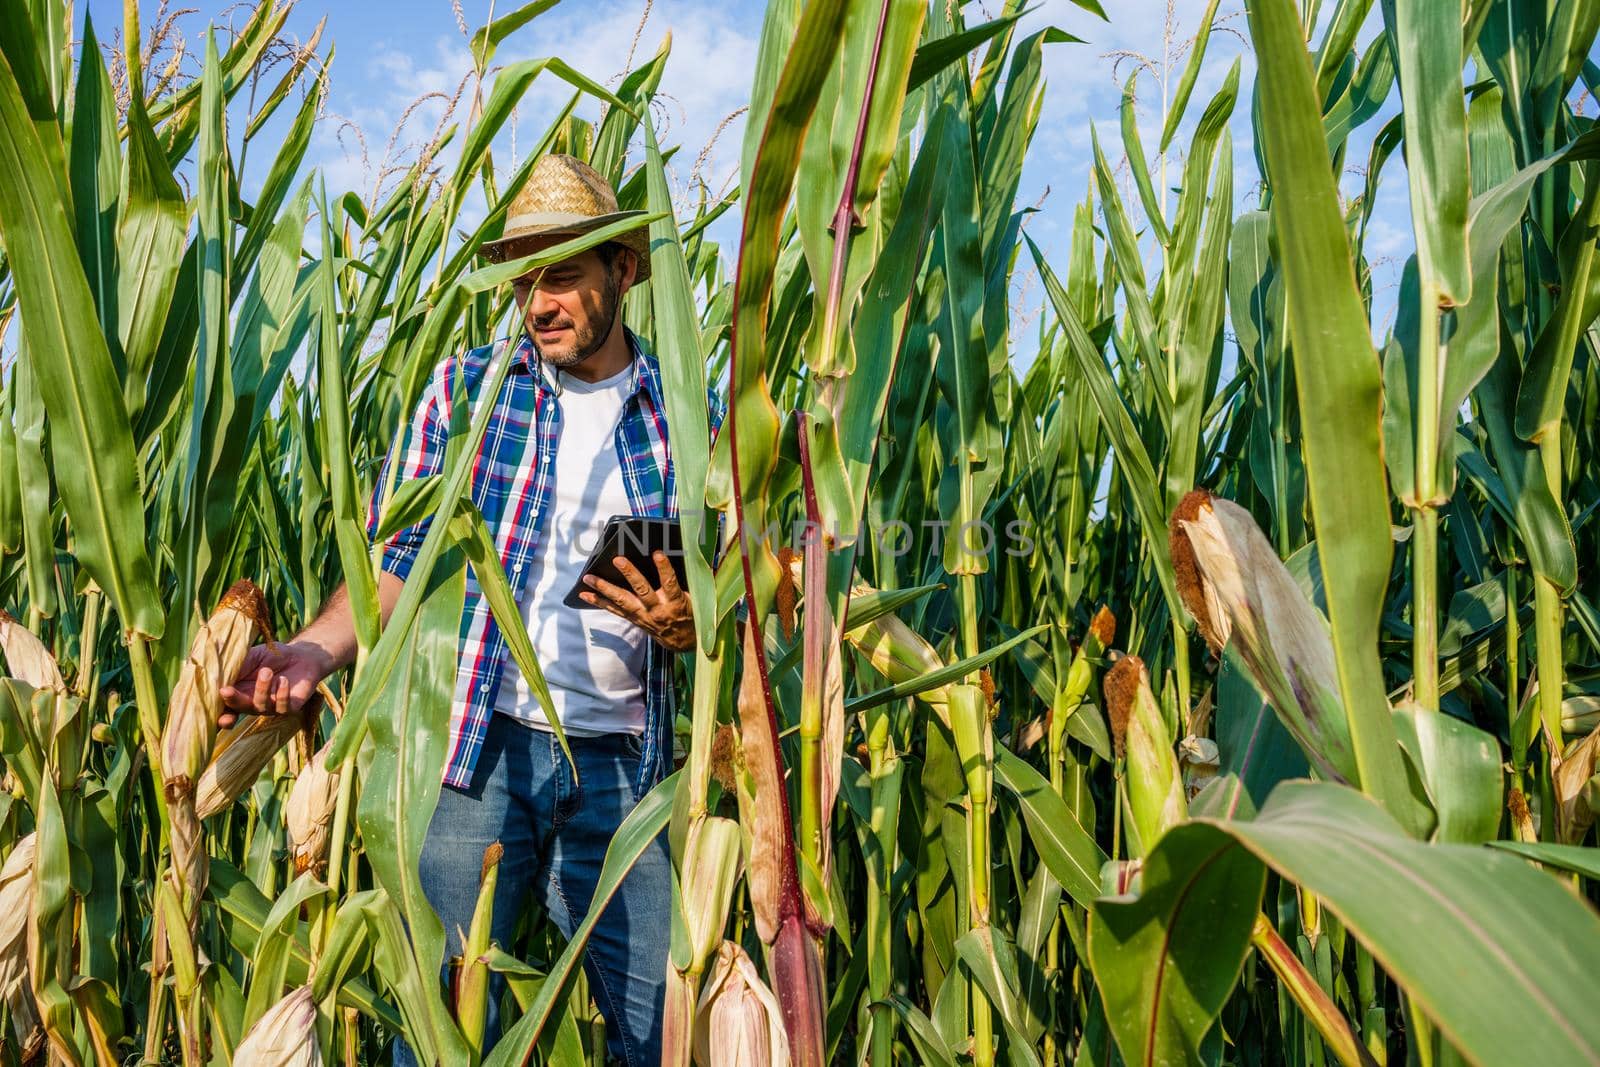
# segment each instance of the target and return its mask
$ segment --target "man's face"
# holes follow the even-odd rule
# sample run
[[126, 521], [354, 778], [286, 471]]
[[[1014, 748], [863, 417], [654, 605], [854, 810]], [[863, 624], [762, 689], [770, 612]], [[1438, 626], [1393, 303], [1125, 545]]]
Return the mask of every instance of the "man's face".
[[561, 368], [578, 364], [599, 349], [615, 327], [622, 295], [634, 277], [631, 252], [618, 252], [609, 268], [596, 250], [589, 250], [516, 279], [513, 294], [522, 312], [529, 337], [544, 361]]

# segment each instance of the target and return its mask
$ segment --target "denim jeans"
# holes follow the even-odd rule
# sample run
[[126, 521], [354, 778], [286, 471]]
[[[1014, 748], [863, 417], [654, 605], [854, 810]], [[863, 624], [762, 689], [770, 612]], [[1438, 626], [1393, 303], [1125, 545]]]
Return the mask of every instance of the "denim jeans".
[[[637, 802], [633, 785], [641, 754], [640, 738], [629, 733], [569, 739], [579, 774], [576, 782], [554, 735], [494, 714], [468, 790], [444, 787], [424, 844], [420, 866], [421, 885], [446, 930], [447, 957], [459, 954], [475, 908], [484, 850], [497, 840], [504, 848], [493, 905], [492, 938], [506, 949], [531, 890], [567, 938], [587, 913], [611, 836]], [[665, 833], [643, 853], [594, 927], [583, 954], [583, 963], [606, 1026], [608, 1055], [628, 1067], [654, 1067], [660, 1060], [660, 1031], [671, 924], [671, 868]], [[492, 978], [485, 1049], [500, 1035], [497, 1005], [505, 985], [499, 974]], [[418, 1062], [403, 1041], [396, 1040], [394, 1063], [407, 1067]]]

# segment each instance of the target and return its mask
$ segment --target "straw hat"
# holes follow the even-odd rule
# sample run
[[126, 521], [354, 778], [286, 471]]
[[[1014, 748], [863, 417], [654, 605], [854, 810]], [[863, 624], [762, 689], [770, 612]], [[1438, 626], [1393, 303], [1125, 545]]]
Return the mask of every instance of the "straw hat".
[[[535, 236], [576, 236], [629, 218], [644, 218], [646, 211], [620, 211], [615, 193], [603, 177], [587, 164], [570, 155], [550, 154], [539, 159], [509, 206], [502, 237], [482, 243], [481, 252], [486, 258], [497, 262], [511, 257], [509, 246]], [[636, 252], [638, 263], [636, 284], [650, 277], [649, 237], [644, 226], [620, 233], [614, 240]]]

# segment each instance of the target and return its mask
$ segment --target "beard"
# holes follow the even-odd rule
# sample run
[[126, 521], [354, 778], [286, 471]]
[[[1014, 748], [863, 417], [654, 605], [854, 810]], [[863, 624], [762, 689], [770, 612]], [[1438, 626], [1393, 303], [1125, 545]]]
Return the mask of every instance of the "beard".
[[619, 279], [607, 269], [600, 295], [600, 302], [595, 314], [581, 327], [558, 313], [535, 321], [532, 325], [537, 328], [564, 327], [572, 329], [572, 341], [559, 345], [542, 345], [532, 330], [529, 331], [531, 342], [542, 360], [557, 368], [569, 368], [582, 362], [597, 352], [612, 331], [619, 311], [621, 296]]

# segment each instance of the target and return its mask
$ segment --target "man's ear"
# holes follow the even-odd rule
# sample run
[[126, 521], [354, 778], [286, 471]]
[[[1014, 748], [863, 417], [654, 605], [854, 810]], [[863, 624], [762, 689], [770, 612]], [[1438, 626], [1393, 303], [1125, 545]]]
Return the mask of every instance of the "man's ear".
[[625, 294], [635, 283], [638, 277], [639, 257], [635, 250], [627, 246], [623, 246], [618, 262], [621, 273], [619, 292]]

